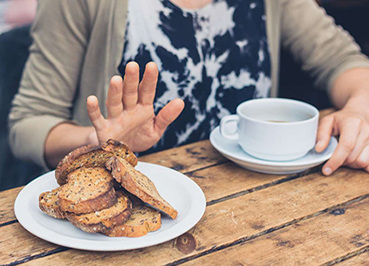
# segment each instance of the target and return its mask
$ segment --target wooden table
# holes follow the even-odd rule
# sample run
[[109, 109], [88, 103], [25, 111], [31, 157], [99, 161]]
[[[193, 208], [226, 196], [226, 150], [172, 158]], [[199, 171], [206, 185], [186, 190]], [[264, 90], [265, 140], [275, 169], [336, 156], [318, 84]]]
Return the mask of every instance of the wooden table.
[[208, 140], [161, 152], [141, 158], [141, 160], [170, 167], [184, 173], [201, 187], [207, 198], [206, 212], [200, 222], [192, 229], [176, 239], [157, 246], [132, 251], [116, 252], [91, 252], [69, 249], [48, 243], [28, 233], [16, 220], [13, 213], [14, 200], [22, 187], [0, 192], [0, 264], [15, 265], [23, 263], [27, 265], [160, 265], [321, 265], [336, 265], [341, 266], [356, 265], [369, 265], [369, 174], [357, 170], [341, 169], [328, 178], [321, 175], [319, 167], [300, 174], [278, 176], [255, 173], [243, 169], [224, 158], [213, 149]]

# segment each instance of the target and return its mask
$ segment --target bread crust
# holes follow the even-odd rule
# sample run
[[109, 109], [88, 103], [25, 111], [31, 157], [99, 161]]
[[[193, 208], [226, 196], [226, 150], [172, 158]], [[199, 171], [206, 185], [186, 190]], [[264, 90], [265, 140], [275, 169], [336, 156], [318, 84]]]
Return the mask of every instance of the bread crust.
[[[39, 207], [41, 211], [54, 218], [59, 219], [65, 219], [66, 217], [65, 212], [62, 211], [58, 203], [58, 196], [60, 189], [61, 188], [58, 188], [51, 191], [44, 192], [39, 195]], [[46, 199], [51, 198], [50, 202]]]
[[59, 197], [59, 201], [60, 209], [65, 212], [70, 212], [76, 214], [84, 214], [102, 210], [110, 207], [116, 203], [115, 191], [113, 187], [110, 190], [103, 194], [93, 199], [82, 201], [75, 203], [75, 202], [64, 197]]
[[[125, 159], [127, 161], [134, 167], [137, 165], [138, 161], [138, 160], [135, 154], [131, 151], [127, 145], [120, 141], [109, 139], [108, 141], [100, 146], [104, 151], [113, 153], [115, 156], [121, 157]], [[125, 150], [125, 156], [123, 156], [115, 154], [114, 154], [116, 150], [120, 148]]]
[[[178, 212], [167, 202], [161, 197], [156, 188], [153, 182], [147, 177], [132, 167], [128, 164], [124, 163], [124, 159], [116, 157], [112, 157], [107, 161], [106, 165], [107, 169], [111, 170], [113, 178], [116, 180], [129, 192], [136, 196], [144, 202], [149, 204], [155, 208], [169, 215], [174, 220], [177, 216]], [[137, 172], [144, 177], [149, 184], [152, 191], [155, 191], [156, 195], [150, 194], [141, 189], [141, 188], [134, 180], [132, 174], [135, 170]]]
[[[121, 225], [115, 226], [109, 229], [103, 231], [102, 233], [110, 237], [140, 237], [146, 235], [150, 232], [156, 231], [156, 230], [160, 229], [161, 225], [161, 214], [157, 211], [150, 208], [146, 206], [135, 206], [132, 210], [132, 216], [128, 221]], [[146, 219], [139, 222], [133, 222], [132, 219], [134, 219], [136, 215], [135, 213], [140, 210], [150, 213], [146, 216], [150, 216], [149, 219]]]
[[[128, 197], [120, 192], [116, 192], [118, 201], [123, 201], [122, 207], [123, 209], [122, 211], [106, 219], [102, 219], [101, 221], [94, 223], [90, 223], [85, 219], [86, 215], [78, 215], [71, 213], [66, 213], [67, 219], [74, 225], [84, 231], [90, 233], [97, 233], [105, 231], [112, 227], [121, 225], [125, 223], [130, 217], [132, 212], [132, 206], [130, 201]], [[87, 214], [89, 217], [93, 216], [98, 221], [98, 212], [96, 212], [91, 214]]]
[[67, 183], [67, 178], [68, 174], [81, 167], [85, 167], [85, 165], [81, 165], [78, 167], [71, 167], [72, 163], [79, 157], [86, 154], [96, 151], [100, 149], [99, 146], [87, 145], [78, 148], [72, 151], [63, 158], [58, 164], [55, 170], [55, 177], [57, 181], [57, 183], [61, 186]]
[[114, 140], [109, 139], [107, 142], [99, 146], [87, 145], [76, 149], [71, 152], [62, 159], [58, 164], [55, 171], [55, 176], [57, 183], [61, 186], [67, 183], [68, 179], [68, 174], [82, 167], [104, 167], [106, 162], [110, 157], [115, 155], [125, 157], [128, 162], [135, 166], [137, 165], [137, 158], [133, 152], [129, 148], [129, 147], [122, 142]]
[[[55, 172], [56, 180], [61, 187], [39, 195], [39, 205], [41, 210], [54, 218], [67, 219], [75, 226], [88, 233], [101, 233], [113, 237], [138, 237], [143, 236], [150, 232], [158, 230], [161, 226], [161, 210], [175, 220], [178, 213], [172, 206], [161, 197], [152, 181], [133, 167], [137, 165], [137, 158], [128, 146], [119, 141], [109, 140], [100, 146], [86, 145], [71, 152], [60, 161]], [[143, 205], [143, 202], [150, 204], [153, 208]], [[130, 217], [135, 213], [134, 218]]]
[[[115, 191], [113, 185], [113, 179], [110, 173], [104, 168], [100, 168], [86, 168], [78, 169], [71, 173], [70, 173], [69, 177], [71, 181], [61, 187], [60, 192], [58, 196], [60, 209], [65, 212], [69, 212], [77, 214], [84, 214], [102, 210], [110, 207], [116, 203]], [[93, 192], [98, 190], [98, 193]]]

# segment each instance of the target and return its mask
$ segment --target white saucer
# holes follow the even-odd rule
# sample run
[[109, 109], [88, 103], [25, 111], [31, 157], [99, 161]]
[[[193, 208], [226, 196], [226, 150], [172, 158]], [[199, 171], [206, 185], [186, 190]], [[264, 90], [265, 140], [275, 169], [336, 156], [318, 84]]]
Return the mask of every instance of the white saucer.
[[214, 148], [218, 150], [222, 155], [244, 168], [261, 173], [274, 174], [289, 174], [298, 173], [323, 163], [331, 157], [337, 145], [337, 141], [336, 138], [332, 137], [329, 145], [326, 150], [321, 153], [318, 153], [312, 150], [302, 158], [296, 160], [290, 161], [278, 162], [262, 160], [251, 156], [244, 152], [237, 142], [237, 140], [230, 140], [223, 137], [220, 133], [219, 127], [217, 127], [210, 133], [210, 141]]

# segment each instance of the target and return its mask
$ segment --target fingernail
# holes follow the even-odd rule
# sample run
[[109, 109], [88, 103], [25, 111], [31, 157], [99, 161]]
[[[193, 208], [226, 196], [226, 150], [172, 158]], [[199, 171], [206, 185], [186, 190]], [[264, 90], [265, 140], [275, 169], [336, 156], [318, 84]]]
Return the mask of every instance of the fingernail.
[[332, 174], [332, 169], [329, 167], [327, 167], [323, 169], [323, 173], [326, 175], [328, 175]]

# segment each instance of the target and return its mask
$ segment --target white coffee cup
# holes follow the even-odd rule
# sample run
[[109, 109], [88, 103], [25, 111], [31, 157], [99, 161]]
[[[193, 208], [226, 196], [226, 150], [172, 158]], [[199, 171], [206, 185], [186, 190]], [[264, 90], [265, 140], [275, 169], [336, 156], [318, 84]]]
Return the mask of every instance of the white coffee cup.
[[[316, 108], [309, 104], [299, 101], [287, 99], [270, 98], [268, 99], [256, 99], [247, 101], [240, 104], [237, 108], [237, 114], [223, 117], [220, 124], [220, 131], [223, 137], [230, 139], [237, 140], [239, 144], [245, 152], [253, 156], [264, 160], [279, 161], [285, 161], [297, 159], [304, 156], [315, 146], [319, 116], [319, 112]], [[236, 132], [229, 132], [233, 121], [238, 124]]]

